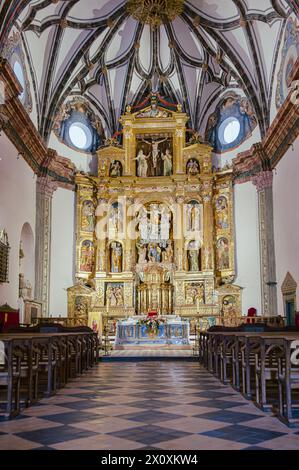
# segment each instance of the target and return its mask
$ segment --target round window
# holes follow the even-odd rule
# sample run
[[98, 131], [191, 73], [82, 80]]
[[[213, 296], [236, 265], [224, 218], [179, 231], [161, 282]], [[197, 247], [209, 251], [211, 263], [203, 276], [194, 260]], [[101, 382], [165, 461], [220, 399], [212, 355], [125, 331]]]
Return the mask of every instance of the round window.
[[92, 142], [92, 135], [90, 130], [85, 124], [78, 122], [72, 123], [69, 129], [69, 137], [71, 141], [72, 145], [73, 145], [77, 148], [83, 150], [85, 150], [89, 148]]
[[240, 133], [240, 123], [238, 119], [234, 117], [229, 117], [222, 122], [219, 128], [218, 135], [220, 141], [222, 145], [228, 145], [233, 143], [238, 137]]
[[17, 61], [15, 61], [14, 64], [13, 69], [16, 76], [19, 82], [23, 89], [23, 90], [19, 96], [21, 100], [23, 100], [25, 95], [25, 81], [23, 69], [21, 64]]

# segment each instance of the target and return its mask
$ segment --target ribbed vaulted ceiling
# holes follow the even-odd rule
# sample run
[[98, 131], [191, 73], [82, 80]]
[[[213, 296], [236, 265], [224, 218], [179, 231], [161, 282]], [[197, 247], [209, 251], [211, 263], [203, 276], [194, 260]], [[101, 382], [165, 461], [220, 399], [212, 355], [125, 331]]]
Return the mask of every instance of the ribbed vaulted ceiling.
[[173, 21], [154, 29], [137, 21], [127, 13], [126, 2], [118, 0], [27, 0], [10, 2], [2, 8], [1, 47], [14, 27], [20, 31], [34, 85], [39, 130], [45, 139], [49, 138], [54, 118], [61, 105], [72, 95], [83, 95], [102, 117], [107, 133], [113, 135], [119, 128], [119, 118], [126, 105], [139, 103], [154, 87], [159, 87], [160, 93], [169, 101], [181, 103], [190, 117], [189, 125], [196, 130], [201, 130], [206, 122], [210, 108], [219, 98], [224, 89], [239, 89], [252, 101], [262, 136], [269, 125], [270, 103], [272, 94], [273, 76], [284, 23], [294, 7], [293, 0], [190, 0], [185, 2], [182, 14]]

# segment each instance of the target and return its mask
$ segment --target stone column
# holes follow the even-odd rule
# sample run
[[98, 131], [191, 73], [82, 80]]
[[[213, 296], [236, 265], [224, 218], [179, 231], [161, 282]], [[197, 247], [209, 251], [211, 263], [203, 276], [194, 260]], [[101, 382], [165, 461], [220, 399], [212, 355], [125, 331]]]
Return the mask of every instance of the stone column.
[[52, 197], [54, 192], [57, 188], [57, 183], [48, 176], [37, 177], [36, 190], [36, 224], [35, 263], [35, 296], [36, 300], [42, 303], [42, 316], [46, 318], [49, 314], [49, 299], [50, 277], [50, 261], [51, 239], [52, 202]]
[[274, 235], [273, 212], [273, 192], [272, 188], [273, 178], [273, 172], [271, 171], [262, 171], [251, 179], [256, 188], [258, 193], [259, 223], [260, 255], [261, 283], [262, 301], [262, 314], [265, 316], [273, 316], [277, 315], [277, 292], [276, 271], [275, 252]]

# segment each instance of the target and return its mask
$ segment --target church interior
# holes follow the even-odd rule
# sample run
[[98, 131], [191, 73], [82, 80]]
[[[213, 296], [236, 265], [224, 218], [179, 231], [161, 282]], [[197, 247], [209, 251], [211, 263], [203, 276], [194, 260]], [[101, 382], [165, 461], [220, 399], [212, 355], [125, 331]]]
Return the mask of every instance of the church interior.
[[294, 206], [299, 194], [299, 68], [299, 0], [1, 0], [0, 5], [0, 450], [190, 451], [201, 450], [299, 450], [299, 308], [297, 304], [299, 276], [299, 211]]

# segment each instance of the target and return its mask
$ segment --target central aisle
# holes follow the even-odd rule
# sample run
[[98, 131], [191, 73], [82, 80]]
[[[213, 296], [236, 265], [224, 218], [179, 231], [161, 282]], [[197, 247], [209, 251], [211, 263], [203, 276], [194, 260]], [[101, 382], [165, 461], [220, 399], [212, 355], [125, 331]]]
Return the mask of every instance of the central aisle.
[[24, 411], [19, 419], [8, 422], [0, 422], [0, 449], [85, 449], [89, 450], [112, 449], [124, 450], [139, 449], [217, 450], [224, 449], [299, 449], [299, 429], [289, 429], [275, 418], [260, 411], [252, 404], [228, 386], [224, 386], [195, 362], [186, 360], [166, 361], [157, 360], [145, 362], [104, 362], [81, 378], [74, 381], [52, 398], [42, 400], [39, 404]]

